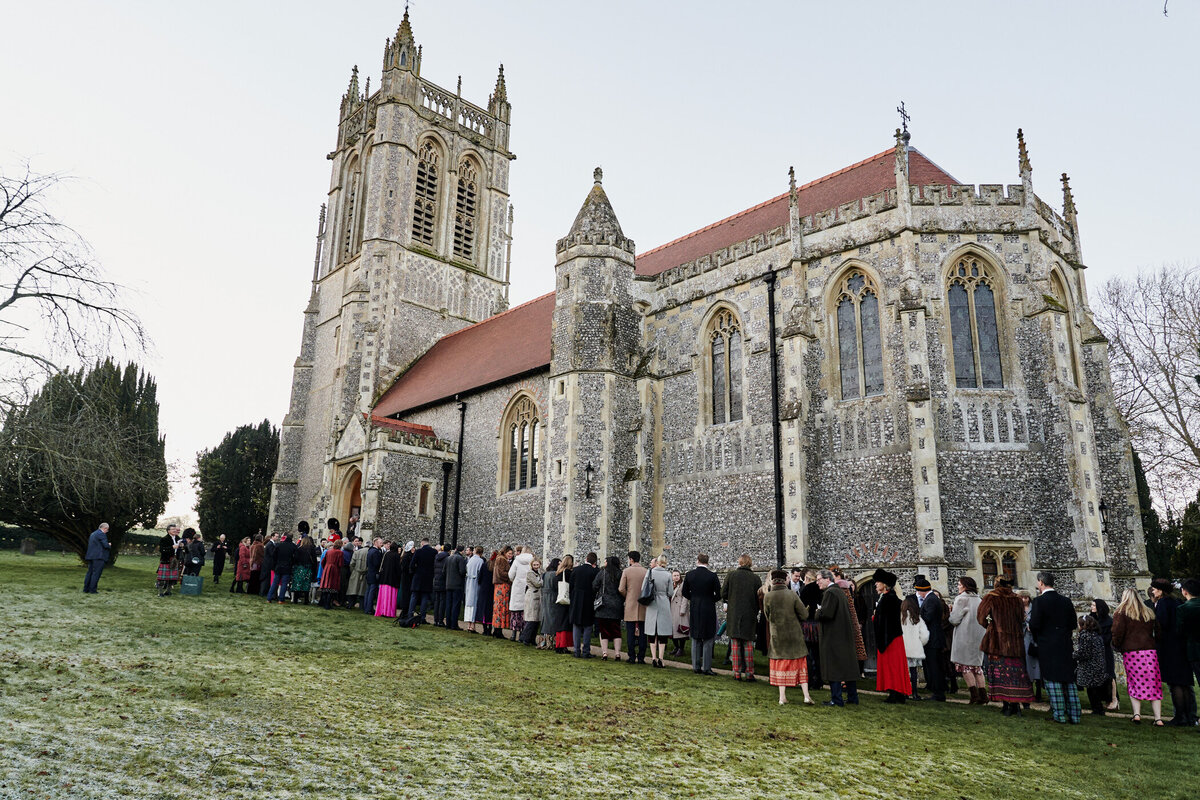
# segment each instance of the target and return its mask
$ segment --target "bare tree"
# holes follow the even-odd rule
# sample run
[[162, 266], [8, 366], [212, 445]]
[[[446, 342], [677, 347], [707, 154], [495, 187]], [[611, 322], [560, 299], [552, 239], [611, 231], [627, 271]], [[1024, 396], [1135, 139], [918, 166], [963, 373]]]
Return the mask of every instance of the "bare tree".
[[61, 174], [36, 174], [27, 163], [11, 175], [0, 170], [0, 396], [0, 419], [28, 401], [30, 378], [44, 378], [71, 364], [91, 363], [114, 344], [139, 351], [145, 346], [145, 333], [136, 315], [120, 303], [124, 288], [105, 277], [84, 238], [52, 214], [48, 202], [50, 193], [66, 180]]
[[1101, 287], [1098, 320], [1109, 341], [1109, 352], [1116, 403], [1130, 426], [1134, 445], [1157, 486], [1166, 493], [1162, 499], [1170, 505], [1193, 498], [1200, 478], [1200, 335], [1200, 268], [1174, 265], [1151, 272], [1141, 271], [1131, 278], [1112, 278]]

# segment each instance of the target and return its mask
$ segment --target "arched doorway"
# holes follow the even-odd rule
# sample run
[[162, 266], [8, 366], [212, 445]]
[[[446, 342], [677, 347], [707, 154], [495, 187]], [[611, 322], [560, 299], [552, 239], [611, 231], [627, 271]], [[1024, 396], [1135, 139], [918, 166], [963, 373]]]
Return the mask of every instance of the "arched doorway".
[[350, 521], [360, 516], [362, 503], [362, 473], [358, 467], [352, 466], [348, 470], [343, 480], [339, 501], [335, 507], [336, 511], [341, 515], [340, 520], [343, 532], [349, 533], [350, 527]]
[[864, 666], [864, 674], [874, 674], [876, 670], [876, 645], [872, 618], [878, 597], [872, 577], [874, 572], [860, 575], [854, 580], [856, 587], [854, 593], [854, 609], [860, 622], [867, 657]]

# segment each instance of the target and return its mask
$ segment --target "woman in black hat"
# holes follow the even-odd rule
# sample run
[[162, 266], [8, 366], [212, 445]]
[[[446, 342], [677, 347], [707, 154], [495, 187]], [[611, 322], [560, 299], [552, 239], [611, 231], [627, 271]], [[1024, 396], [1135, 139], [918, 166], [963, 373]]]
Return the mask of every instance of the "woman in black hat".
[[877, 666], [876, 685], [877, 691], [888, 691], [888, 697], [885, 702], [895, 704], [903, 703], [912, 692], [907, 659], [902, 633], [900, 609], [902, 604], [893, 590], [897, 580], [897, 575], [882, 569], [877, 569], [872, 577], [879, 596], [873, 617], [873, 627], [877, 652]]

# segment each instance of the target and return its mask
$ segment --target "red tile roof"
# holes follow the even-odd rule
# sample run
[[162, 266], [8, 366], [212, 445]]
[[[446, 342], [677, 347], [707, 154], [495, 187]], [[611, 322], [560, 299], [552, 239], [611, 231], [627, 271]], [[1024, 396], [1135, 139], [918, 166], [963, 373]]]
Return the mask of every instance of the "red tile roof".
[[[652, 276], [781, 226], [786, 226], [789, 220], [788, 197], [787, 192], [636, 257], [636, 274], [646, 276]], [[797, 188], [799, 211], [802, 217], [818, 213], [895, 186], [894, 165], [894, 148], [883, 152]], [[958, 181], [915, 149], [910, 149], [909, 168], [911, 185], [958, 184]]]
[[376, 426], [386, 428], [400, 432], [423, 436], [435, 437], [434, 430], [431, 426], [425, 425], [394, 419], [381, 417], [374, 415], [370, 415], [369, 420], [370, 424]]
[[[441, 338], [386, 391], [373, 409], [372, 421], [414, 410], [550, 366], [554, 293], [550, 293]], [[788, 192], [638, 256], [636, 274], [652, 276], [788, 223]], [[801, 217], [824, 211], [894, 186], [894, 150], [890, 149], [798, 188], [798, 200]], [[910, 149], [910, 184], [918, 186], [937, 184], [958, 185], [958, 181], [915, 149]]]
[[549, 366], [551, 355], [551, 334], [555, 293], [551, 293], [444, 336], [411, 366], [378, 401], [372, 413], [378, 417], [386, 417], [412, 410]]

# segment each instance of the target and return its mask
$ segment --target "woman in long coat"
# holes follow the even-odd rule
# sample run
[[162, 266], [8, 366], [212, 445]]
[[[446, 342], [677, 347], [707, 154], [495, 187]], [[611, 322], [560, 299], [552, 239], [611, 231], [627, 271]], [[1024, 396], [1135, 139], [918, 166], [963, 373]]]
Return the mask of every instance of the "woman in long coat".
[[337, 540], [331, 544], [322, 557], [322, 568], [319, 586], [321, 593], [320, 605], [327, 610], [331, 609], [333, 600], [341, 588], [341, 567], [344, 562], [344, 556], [342, 550], [342, 540]]
[[293, 604], [301, 602], [308, 606], [310, 599], [310, 591], [317, 566], [316, 548], [310, 536], [305, 534], [301, 539], [294, 558], [291, 584], [293, 588], [292, 595]]
[[397, 543], [388, 541], [383, 544], [385, 549], [378, 572], [378, 581], [379, 587], [374, 616], [381, 617], [395, 618], [397, 613], [397, 603], [403, 574], [402, 561]]
[[265, 558], [265, 547], [262, 534], [255, 534], [250, 550], [250, 574], [248, 580], [248, 592], [253, 595], [260, 594], [262, 575], [262, 568]]
[[543, 585], [540, 559], [533, 557], [530, 563], [530, 568], [524, 577], [525, 586], [523, 594], [524, 598], [523, 624], [521, 642], [526, 645], [534, 645], [536, 636], [540, 638], [538, 631], [541, 618], [542, 596], [541, 590]]
[[685, 655], [685, 645], [689, 636], [690, 629], [689, 614], [690, 616], [689, 599], [682, 594], [683, 575], [679, 569], [672, 572], [673, 592], [671, 599], [671, 610], [673, 621], [673, 641], [674, 647], [670, 654], [673, 657], [681, 657]]
[[230, 593], [244, 593], [246, 583], [250, 580], [251, 572], [251, 537], [244, 537], [238, 545], [234, 579], [230, 589]]
[[981, 600], [976, 612], [976, 621], [986, 629], [980, 647], [985, 656], [985, 678], [990, 699], [1002, 702], [1004, 716], [1021, 715], [1021, 705], [1032, 703], [1033, 693], [1026, 666], [1025, 620], [1022, 600], [1012, 590], [1010, 581], [999, 577], [994, 589]]
[[479, 571], [478, 578], [478, 591], [475, 620], [483, 624], [483, 635], [489, 635], [493, 632], [492, 623], [494, 599], [493, 580], [495, 562], [500, 554], [494, 550], [490, 557]]
[[552, 621], [551, 626], [554, 632], [555, 653], [564, 654], [572, 652], [573, 644], [573, 635], [570, 619], [570, 605], [558, 603], [557, 599], [561, 585], [565, 582], [569, 584], [574, 565], [573, 555], [568, 554], [563, 556], [556, 569], [544, 581], [543, 594], [548, 593], [550, 601], [553, 605], [550, 617]]
[[525, 616], [526, 579], [533, 560], [533, 553], [529, 547], [523, 546], [520, 551], [512, 561], [508, 571], [508, 577], [511, 582], [509, 605], [510, 619], [514, 641], [522, 638]]
[[366, 561], [369, 549], [368, 547], [361, 547], [354, 551], [351, 557], [349, 579], [346, 589], [346, 597], [351, 598], [348, 602], [352, 608], [354, 602], [353, 598], [362, 598], [365, 593], [366, 577]]
[[872, 577], [878, 597], [872, 619], [872, 629], [876, 652], [877, 673], [876, 677], [877, 691], [888, 691], [888, 697], [885, 702], [895, 704], [903, 704], [912, 691], [900, 615], [901, 602], [894, 592], [897, 576], [883, 569], [877, 569]]
[[479, 573], [485, 566], [481, 547], [477, 547], [467, 563], [464, 587], [464, 618], [467, 623], [467, 632], [476, 633], [475, 625], [477, 620], [476, 608], [479, 597]]
[[558, 558], [552, 559], [539, 576], [541, 582], [540, 593], [540, 632], [538, 638], [538, 649], [553, 649], [555, 636], [554, 623], [554, 613], [556, 606], [557, 578], [556, 571], [560, 562]]
[[807, 663], [807, 650], [801, 625], [808, 617], [808, 609], [800, 600], [798, 594], [785, 585], [789, 574], [783, 570], [774, 570], [771, 574], [771, 588], [766, 592], [763, 602], [763, 614], [769, 625], [769, 642], [768, 654], [770, 666], [769, 676], [770, 684], [779, 687], [779, 704], [786, 704], [786, 687], [800, 686], [803, 692], [805, 705], [813, 705], [808, 686]]
[[612, 641], [615, 661], [621, 661], [621, 626], [624, 613], [624, 599], [619, 590], [622, 572], [619, 559], [615, 556], [607, 556], [604, 568], [597, 572], [593, 580], [594, 595], [599, 604], [595, 606], [595, 620], [601, 642], [602, 660], [608, 660], [608, 645]]
[[758, 611], [758, 591], [762, 582], [753, 572], [751, 558], [747, 553], [739, 556], [737, 569], [730, 571], [726, 577], [722, 589], [722, 599], [728, 604], [726, 632], [730, 639], [730, 652], [735, 680], [754, 681], [754, 644]]
[[955, 600], [948, 620], [955, 627], [951, 652], [951, 661], [968, 686], [971, 698], [970, 704], [986, 704], [988, 700], [982, 668], [983, 654], [980, 647], [985, 631], [976, 619], [981, 600], [978, 595], [976, 582], [969, 576], [962, 576], [958, 582], [959, 593]]
[[1092, 602], [1089, 615], [1096, 621], [1103, 646], [1105, 661], [1105, 665], [1109, 675], [1109, 682], [1105, 690], [1106, 710], [1116, 710], [1119, 706], [1119, 697], [1117, 688], [1115, 666], [1115, 652], [1112, 645], [1112, 626], [1113, 622], [1110, 609], [1106, 601], [1101, 598], [1094, 598]]
[[398, 553], [398, 568], [400, 572], [399, 582], [397, 586], [397, 610], [399, 614], [406, 615], [411, 603], [412, 576], [410, 570], [415, 543], [411, 540], [406, 543], [402, 552]]
[[652, 666], [662, 668], [667, 641], [672, 638], [674, 627], [670, 602], [673, 592], [671, 572], [666, 567], [668, 562], [666, 555], [660, 555], [647, 576], [653, 586], [653, 601], [646, 606], [645, 633], [651, 644]]
[[[826, 705], [843, 706], [846, 702], [858, 704], [857, 683], [859, 671], [852, 618], [854, 610], [848, 602], [844, 590], [836, 584], [829, 569], [818, 572], [818, 582], [823, 588], [817, 616], [820, 623], [820, 659], [822, 679], [830, 683], [832, 699]], [[842, 699], [842, 683], [846, 684], [846, 698]]]

